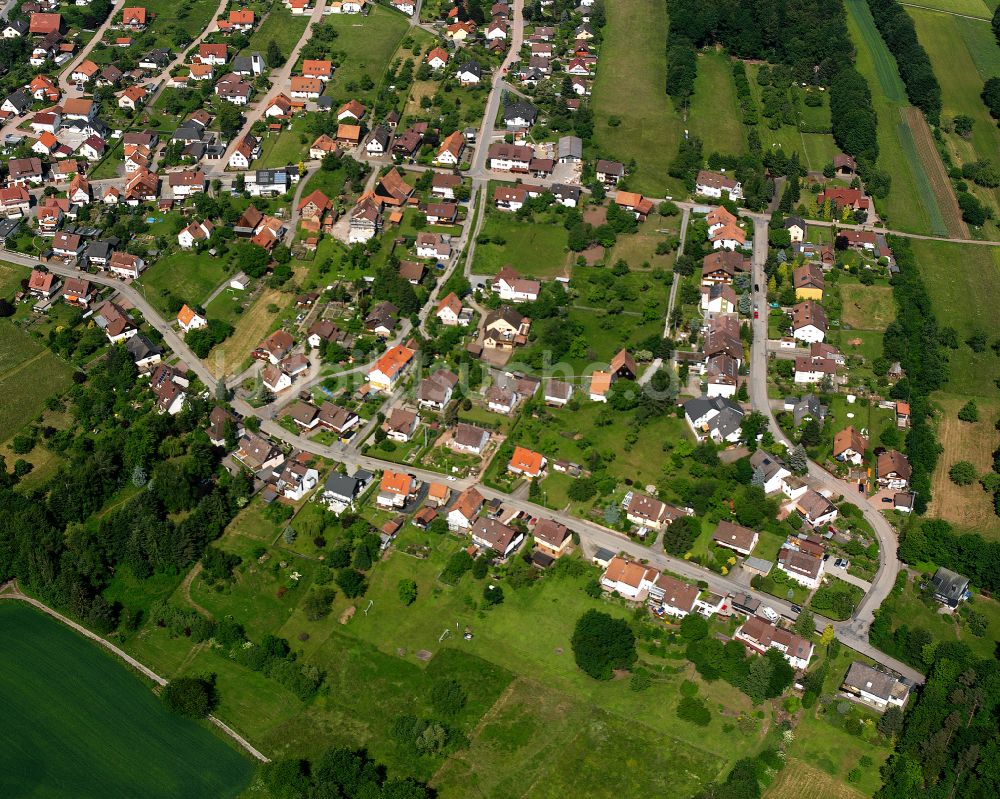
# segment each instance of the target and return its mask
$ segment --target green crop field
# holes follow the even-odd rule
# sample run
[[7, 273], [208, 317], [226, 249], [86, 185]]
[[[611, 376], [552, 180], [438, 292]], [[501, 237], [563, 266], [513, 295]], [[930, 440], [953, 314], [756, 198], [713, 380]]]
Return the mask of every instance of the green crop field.
[[[337, 31], [339, 36], [331, 44], [331, 50], [340, 55], [340, 64], [328, 84], [327, 92], [338, 104], [354, 98], [367, 104], [374, 99], [380, 81], [404, 37], [410, 29], [407, 18], [400, 14], [387, 9], [374, 7], [366, 18], [349, 15], [332, 15], [325, 18], [322, 24]], [[364, 76], [370, 77], [375, 86], [367, 90], [361, 89], [360, 82]], [[431, 38], [421, 30], [421, 43], [426, 46]]]
[[1000, 50], [993, 35], [990, 27], [974, 20], [959, 17], [954, 19], [955, 24], [963, 39], [971, 57], [980, 75], [984, 80], [1000, 74]]
[[[991, 334], [996, 331], [996, 309], [1000, 303], [1000, 249], [981, 245], [966, 245], [944, 242], [914, 240], [912, 244], [919, 268], [929, 291], [939, 325], [954, 327], [962, 340], [977, 328]], [[948, 391], [964, 395], [994, 396], [996, 388], [992, 382], [998, 373], [998, 359], [991, 349], [977, 355], [963, 344], [955, 351], [950, 351], [950, 378]]]
[[868, 81], [878, 119], [879, 162], [882, 169], [890, 173], [892, 184], [889, 196], [876, 205], [892, 227], [908, 231], [946, 235], [948, 231], [931, 184], [918, 155], [912, 132], [901, 116], [901, 110], [907, 109], [907, 98], [894, 59], [879, 34], [865, 0], [847, 0], [849, 30], [857, 48], [856, 66]]
[[101, 798], [117, 796], [212, 798], [237, 796], [248, 783], [252, 767], [248, 761], [205, 728], [168, 713], [156, 697], [136, 676], [96, 645], [30, 607], [10, 601], [0, 602], [0, 627], [3, 631], [3, 644], [0, 648], [0, 702], [5, 710], [0, 739], [0, 791], [6, 796]]
[[709, 50], [698, 57], [698, 71], [687, 124], [691, 134], [702, 139], [705, 153], [719, 152], [724, 154], [739, 155], [746, 151], [746, 142], [729, 59], [725, 55]]
[[247, 53], [254, 51], [265, 52], [270, 41], [275, 41], [285, 58], [288, 58], [305, 30], [309, 21], [309, 15], [293, 15], [289, 9], [281, 2], [273, 2], [266, 16], [252, 33], [247, 46], [242, 52]]
[[[0, 391], [5, 400], [0, 404], [0, 441], [6, 440], [42, 411], [42, 402], [51, 395], [59, 393], [69, 386], [73, 369], [68, 364], [8, 320], [4, 319], [0, 321]], [[41, 374], [45, 379], [34, 379]]]
[[[960, 114], [967, 115], [974, 120], [971, 136], [968, 140], [956, 134], [945, 134], [952, 156], [957, 164], [980, 160], [995, 160], [1000, 152], [1000, 129], [989, 114], [980, 96], [987, 76], [1000, 75], [1000, 49], [992, 38], [988, 26], [979, 24], [983, 36], [988, 37], [989, 52], [994, 56], [994, 63], [982, 65], [989, 72], [983, 75], [968, 46], [969, 39], [963, 34], [967, 29], [958, 24], [971, 22], [950, 15], [910, 8], [908, 10], [916, 25], [919, 41], [927, 51], [942, 91], [942, 116], [945, 120]], [[998, 214], [1000, 210], [997, 190], [973, 187], [973, 191]]]
[[668, 26], [665, 3], [660, 0], [621, 0], [608, 5], [600, 68], [593, 87], [592, 102], [595, 119], [595, 140], [603, 155], [624, 162], [635, 159], [636, 171], [627, 181], [630, 188], [654, 196], [682, 192], [682, 184], [666, 175], [683, 134], [683, 121], [665, 92], [666, 66], [665, 42]]

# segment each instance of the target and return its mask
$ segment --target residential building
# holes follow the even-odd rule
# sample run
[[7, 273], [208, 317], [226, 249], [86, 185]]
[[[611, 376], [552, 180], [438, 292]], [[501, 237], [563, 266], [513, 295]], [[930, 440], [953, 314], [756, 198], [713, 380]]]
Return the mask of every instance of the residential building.
[[659, 570], [616, 556], [609, 563], [600, 581], [603, 589], [610, 592], [614, 592], [630, 601], [641, 601], [645, 600], [656, 579], [660, 576]]
[[372, 388], [388, 394], [393, 392], [398, 382], [412, 362], [416, 353], [414, 350], [402, 345], [395, 345], [384, 353], [376, 362], [369, 372], [367, 378]]
[[449, 510], [447, 517], [449, 529], [453, 531], [469, 529], [477, 517], [485, 502], [484, 498], [474, 487], [470, 487], [461, 493]]
[[718, 443], [734, 443], [740, 440], [742, 419], [745, 413], [735, 401], [725, 397], [718, 396], [710, 398], [696, 398], [684, 403], [685, 419], [699, 441], [710, 439]]
[[438, 411], [443, 411], [445, 407], [451, 400], [454, 388], [458, 381], [458, 376], [446, 369], [439, 369], [419, 383], [416, 398], [421, 408], [428, 408]]
[[852, 426], [848, 426], [835, 434], [833, 444], [833, 457], [839, 461], [850, 463], [857, 466], [861, 465], [870, 442], [864, 437]]
[[751, 650], [761, 654], [770, 649], [778, 649], [792, 667], [798, 670], [806, 669], [812, 657], [814, 647], [812, 643], [794, 633], [776, 626], [759, 617], [755, 616], [747, 619], [734, 633], [734, 640], [738, 640]]
[[470, 454], [481, 455], [490, 439], [490, 431], [470, 424], [460, 422], [454, 427], [449, 445], [454, 450]]
[[548, 518], [541, 518], [536, 524], [532, 532], [536, 547], [556, 559], [567, 552], [573, 540], [571, 531], [565, 525]]
[[542, 454], [517, 445], [506, 469], [512, 473], [531, 479], [540, 477], [544, 471], [547, 461]]
[[908, 489], [912, 473], [912, 469], [906, 456], [897, 450], [885, 450], [876, 456], [876, 479], [880, 488], [896, 491], [904, 491]]
[[473, 542], [482, 549], [488, 549], [494, 551], [502, 558], [509, 557], [520, 545], [523, 541], [525, 536], [521, 531], [504, 524], [497, 519], [480, 517], [471, 524], [470, 531]]
[[700, 170], [696, 179], [696, 193], [702, 196], [720, 200], [724, 194], [732, 201], [739, 201], [743, 196], [741, 183], [733, 178], [723, 173], [706, 170]]
[[713, 541], [716, 545], [730, 549], [744, 556], [749, 556], [758, 542], [759, 534], [753, 530], [726, 520], [719, 521], [713, 534]]
[[932, 578], [932, 583], [937, 601], [953, 609], [957, 607], [961, 602], [969, 597], [969, 579], [955, 572], [943, 567], [939, 567]]
[[864, 702], [880, 710], [884, 710], [891, 706], [902, 708], [906, 703], [909, 693], [909, 686], [895, 676], [858, 661], [854, 661], [849, 668], [841, 685], [842, 690], [859, 698]]
[[810, 343], [820, 342], [824, 340], [828, 327], [828, 322], [824, 309], [819, 304], [812, 300], [806, 300], [795, 305], [792, 309], [792, 323], [791, 327], [793, 338]]
[[796, 501], [795, 509], [802, 517], [805, 522], [814, 528], [830, 524], [838, 516], [838, 511], [828, 498], [814, 490], [809, 489], [800, 496]]
[[779, 551], [777, 561], [779, 569], [786, 574], [789, 578], [811, 590], [817, 589], [821, 584], [825, 566], [822, 556], [818, 557], [799, 549], [785, 545]]

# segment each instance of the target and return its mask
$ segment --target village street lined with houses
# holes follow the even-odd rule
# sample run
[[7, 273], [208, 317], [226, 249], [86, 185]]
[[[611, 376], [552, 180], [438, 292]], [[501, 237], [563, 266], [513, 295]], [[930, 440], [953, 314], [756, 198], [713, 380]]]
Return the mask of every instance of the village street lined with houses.
[[[87, 633], [153, 680], [169, 711], [210, 721], [257, 762], [217, 795], [277, 796], [295, 778], [317, 789], [325, 778], [301, 758], [363, 749], [387, 798], [393, 778], [443, 797], [495, 792], [493, 723], [546, 680], [581, 715], [591, 689], [603, 723], [620, 723], [650, 698], [660, 706], [646, 728], [698, 764], [700, 734], [737, 738], [721, 765], [643, 773], [642, 785], [681, 780], [683, 797], [736, 778], [740, 757], [761, 769], [752, 795], [783, 799], [813, 780], [818, 797], [874, 795], [891, 782], [913, 707], [948, 668], [982, 669], [1000, 626], [991, 562], [997, 497], [994, 379], [1000, 347], [987, 323], [992, 283], [967, 308], [936, 271], [948, 252], [982, 267], [1000, 255], [1000, 228], [953, 220], [937, 187], [942, 225], [917, 226], [883, 185], [874, 157], [838, 128], [842, 87], [833, 72], [796, 84], [790, 54], [757, 58], [721, 31], [668, 39], [663, 124], [675, 154], [656, 172], [627, 86], [608, 92], [643, 48], [630, 40], [647, 0], [433, 4], [408, 0], [194, 0], [195, 10], [111, 3], [81, 12], [45, 0], [8, 6], [0, 46], [31, 63], [0, 75], [0, 382], [13, 402], [0, 415], [3, 597], [29, 602]], [[329, 694], [370, 679], [394, 697], [391, 712]], [[715, 81], [738, 133], [700, 122], [707, 80]], [[793, 126], [801, 153], [782, 140], [763, 148], [757, 119], [794, 107], [770, 128], [776, 138]], [[583, 761], [564, 750], [547, 776], [567, 790]], [[694, 30], [688, 0], [671, 0], [671, 25]], [[516, 795], [534, 796], [538, 773]]]

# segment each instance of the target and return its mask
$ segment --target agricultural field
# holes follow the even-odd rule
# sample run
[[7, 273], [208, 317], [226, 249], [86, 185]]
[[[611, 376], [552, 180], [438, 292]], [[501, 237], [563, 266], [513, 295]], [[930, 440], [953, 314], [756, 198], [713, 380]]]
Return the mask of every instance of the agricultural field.
[[691, 135], [702, 139], [705, 154], [716, 152], [728, 155], [740, 155], [746, 151], [746, 142], [729, 58], [721, 53], [710, 50], [699, 55], [697, 62], [697, 76], [686, 123]]
[[937, 430], [939, 442], [943, 448], [932, 482], [932, 501], [928, 510], [929, 515], [945, 519], [959, 528], [980, 533], [989, 538], [1000, 539], [1000, 518], [994, 512], [992, 497], [976, 482], [969, 486], [958, 486], [949, 479], [948, 471], [955, 462], [965, 460], [973, 463], [981, 475], [992, 470], [992, 454], [997, 445], [994, 425], [1000, 413], [1000, 402], [995, 398], [977, 398], [980, 421], [973, 423], [961, 421], [957, 417], [958, 410], [969, 400], [967, 395], [935, 394], [933, 403], [942, 410]]
[[7, 600], [0, 605], [0, 622], [6, 636], [0, 655], [0, 699], [7, 712], [0, 739], [4, 757], [3, 785], [7, 796], [61, 796], [70, 792], [81, 799], [140, 794], [145, 797], [235, 797], [248, 785], [252, 765], [205, 727], [168, 713], [147, 685], [110, 655], [66, 627], [27, 606]]
[[[941, 87], [942, 99], [942, 119], [946, 122], [958, 115], [966, 115], [974, 121], [969, 139], [954, 133], [944, 133], [951, 157], [956, 165], [983, 160], [995, 160], [1000, 150], [1000, 129], [989, 114], [981, 97], [985, 80], [1000, 73], [1000, 50], [992, 36], [989, 26], [950, 15], [911, 7], [906, 9], [915, 22], [919, 40], [926, 50]], [[1000, 215], [999, 192], [995, 189], [977, 187], [970, 183], [971, 191]], [[980, 61], [971, 55], [974, 48]]]
[[997, 0], [923, 0], [912, 5], [920, 6], [945, 12], [964, 15], [988, 21], [991, 19], [993, 11], [997, 5]]
[[[322, 25], [333, 28], [338, 34], [330, 49], [339, 55], [340, 64], [327, 86], [326, 92], [337, 104], [354, 98], [369, 106], [377, 93], [378, 88], [387, 67], [393, 59], [403, 39], [410, 29], [407, 18], [397, 12], [376, 6], [372, 8], [368, 16], [362, 17], [351, 15], [331, 15], [324, 18]], [[366, 89], [362, 84], [365, 77], [371, 79], [373, 85]], [[422, 32], [420, 40], [425, 46], [430, 37]]]
[[[658, 0], [623, 0], [608, 5], [600, 67], [593, 87], [592, 102], [595, 119], [594, 139], [601, 153], [607, 157], [627, 163], [635, 159], [636, 171], [627, 179], [631, 189], [654, 196], [683, 193], [682, 183], [667, 176], [667, 170], [682, 137], [684, 123], [665, 92], [666, 58], [664, 43], [668, 27], [666, 5]], [[622, 103], [622, 86], [628, 86], [629, 103]]]
[[879, 165], [892, 176], [891, 190], [888, 197], [875, 203], [888, 226], [907, 231], [945, 235], [962, 232], [962, 224], [953, 191], [934, 148], [929, 130], [919, 114], [908, 104], [904, 87], [894, 59], [877, 30], [865, 0], [847, 0], [848, 27], [857, 49], [856, 66], [868, 82], [878, 119]]
[[[992, 334], [996, 329], [995, 309], [1000, 305], [1000, 249], [978, 245], [966, 245], [944, 242], [913, 240], [912, 245], [919, 269], [930, 294], [938, 324], [955, 328], [961, 342], [977, 328]], [[1000, 368], [997, 356], [989, 347], [984, 353], [975, 353], [963, 343], [957, 350], [951, 351], [948, 391], [958, 395], [995, 396], [996, 387], [993, 382]]]
[[[6, 440], [42, 411], [42, 403], [49, 397], [62, 391], [70, 385], [73, 368], [6, 318], [0, 321], [0, 387], [4, 400], [0, 405], [0, 441]], [[43, 374], [45, 379], [31, 379]]]
[[[309, 21], [309, 15], [293, 15], [286, 5], [280, 2], [273, 2], [266, 16], [260, 21], [250, 37], [248, 45], [242, 52], [246, 54], [255, 51], [264, 53], [272, 40], [276, 43], [283, 55], [287, 59], [304, 32]], [[275, 65], [269, 65], [273, 70]]]

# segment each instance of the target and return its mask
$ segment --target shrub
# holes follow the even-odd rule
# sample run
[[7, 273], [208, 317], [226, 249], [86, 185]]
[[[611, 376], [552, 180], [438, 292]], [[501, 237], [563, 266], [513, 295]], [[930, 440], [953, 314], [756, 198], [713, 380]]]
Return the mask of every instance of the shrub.
[[677, 714], [678, 718], [703, 727], [708, 725], [711, 720], [711, 714], [703, 700], [689, 696], [683, 696], [678, 703], [677, 708]]
[[161, 699], [167, 708], [175, 714], [194, 719], [203, 718], [211, 712], [218, 702], [213, 675], [211, 679], [199, 677], [183, 677], [172, 680], [164, 687], [161, 693]]
[[332, 589], [324, 587], [312, 590], [303, 602], [303, 611], [309, 621], [318, 621], [324, 618], [329, 614], [336, 592]]

